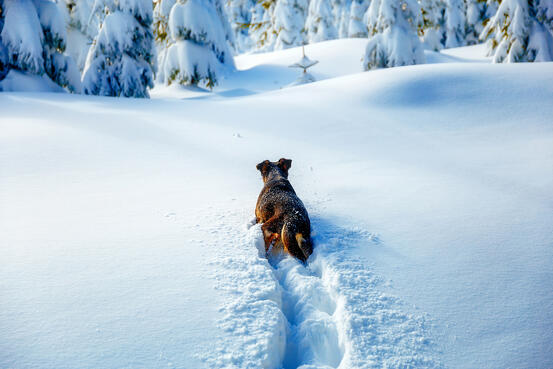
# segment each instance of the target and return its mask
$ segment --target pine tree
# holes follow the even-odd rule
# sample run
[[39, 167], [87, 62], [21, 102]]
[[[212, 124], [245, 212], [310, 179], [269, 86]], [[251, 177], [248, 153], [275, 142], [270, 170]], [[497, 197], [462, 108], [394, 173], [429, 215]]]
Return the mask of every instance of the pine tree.
[[[7, 74], [9, 70], [8, 54], [7, 49], [4, 44], [1, 37], [0, 38], [0, 81], [2, 81]], [[4, 3], [0, 2], [0, 35], [2, 31], [4, 26], [4, 15], [3, 4]]]
[[276, 39], [276, 33], [273, 22], [274, 18], [274, 11], [277, 0], [258, 0], [258, 1], [252, 10], [252, 15], [248, 33], [250, 34], [254, 44], [254, 48], [259, 51], [268, 51], [273, 50]]
[[534, 0], [535, 18], [541, 23], [549, 30], [553, 32], [553, 2], [550, 0]]
[[450, 48], [462, 46], [466, 45], [465, 38], [465, 5], [463, 0], [446, 0], [445, 23], [445, 47]]
[[381, 68], [424, 63], [425, 59], [422, 45], [417, 36], [417, 27], [422, 26], [422, 19], [420, 7], [415, 0], [406, 0], [399, 2], [395, 0], [373, 0], [368, 8], [367, 18], [369, 33], [369, 40], [367, 44], [364, 65], [365, 69]]
[[419, 29], [419, 34], [427, 48], [436, 51], [442, 50], [445, 45], [445, 13], [446, 5], [445, 0], [420, 0], [422, 14], [423, 20], [422, 25]]
[[368, 36], [368, 32], [366, 23], [364, 21], [364, 16], [367, 10], [371, 0], [353, 0], [350, 7], [349, 18], [348, 32], [347, 36], [354, 38], [363, 38]]
[[166, 80], [163, 67], [165, 64], [169, 48], [173, 42], [170, 34], [169, 25], [169, 18], [172, 7], [176, 4], [176, 0], [154, 0], [153, 23], [153, 31], [157, 54], [157, 62], [160, 67], [157, 72], [156, 79], [162, 82]]
[[501, 2], [501, 0], [486, 0], [485, 11], [485, 19], [488, 20], [492, 18], [497, 12], [497, 11]]
[[466, 43], [469, 45], [473, 45], [479, 43], [479, 37], [482, 32], [484, 28], [485, 14], [486, 9], [485, 4], [485, 0], [465, 0], [466, 14], [465, 30], [466, 36]]
[[105, 15], [105, 8], [110, 0], [61, 0], [57, 2], [59, 8], [66, 18], [68, 40], [67, 47], [67, 51], [75, 60], [81, 72], [84, 70], [87, 55], [93, 40], [98, 33], [101, 24]]
[[308, 15], [306, 22], [306, 27], [308, 35], [308, 39], [309, 43], [318, 42], [337, 38], [337, 32], [332, 21], [332, 10], [330, 4], [330, 0], [310, 0]]
[[251, 50], [253, 47], [253, 40], [249, 32], [252, 19], [252, 11], [256, 4], [256, 0], [226, 0], [226, 10], [228, 19], [231, 26], [236, 44], [236, 50], [239, 52], [245, 52]]
[[279, 50], [302, 45], [306, 42], [307, 34], [304, 26], [306, 21], [308, 9], [308, 0], [277, 0], [274, 11], [273, 27], [276, 34], [275, 49]]
[[108, 12], [95, 39], [89, 51], [85, 68], [83, 80], [84, 93], [94, 95], [136, 97], [149, 97], [148, 88], [153, 87], [154, 73], [154, 53], [153, 36], [151, 28], [153, 15], [152, 8], [152, 2], [148, 0], [120, 0], [109, 4]]
[[223, 1], [225, 0], [211, 0], [215, 7], [218, 17], [221, 21], [226, 42], [231, 51], [236, 52], [236, 47], [233, 29], [232, 28], [227, 16], [227, 14], [224, 8]]
[[338, 35], [338, 38], [347, 38], [348, 36], [350, 20], [350, 12], [353, 0], [331, 0], [331, 4], [332, 12]]
[[171, 9], [169, 17], [169, 31], [170, 39], [166, 57], [161, 65], [160, 81], [169, 84], [175, 83], [190, 85], [198, 85], [204, 87], [212, 88], [218, 83], [219, 79], [228, 69], [232, 69], [234, 65], [232, 54], [228, 46], [228, 41], [224, 25], [226, 18], [222, 18], [213, 0], [179, 0]]
[[[547, 2], [518, 0], [503, 0], [499, 6], [495, 16], [487, 23], [481, 35], [483, 39], [488, 39], [488, 55], [492, 56], [495, 63], [506, 62], [553, 61], [553, 31], [547, 24], [547, 17], [542, 15], [550, 13]], [[541, 14], [542, 22], [537, 18]]]
[[176, 0], [154, 0], [153, 21], [153, 32], [156, 43], [159, 47], [160, 45], [165, 46], [169, 43], [170, 39], [169, 30], [169, 15], [171, 10], [173, 6], [176, 2]]
[[80, 92], [80, 76], [73, 59], [64, 53], [66, 48], [66, 34], [65, 25], [62, 15], [54, 2], [49, 0], [5, 0], [2, 7], [3, 25], [1, 33], [0, 60], [2, 74], [6, 75], [9, 70], [16, 70], [27, 74], [41, 76], [46, 75], [54, 82], [72, 92]]

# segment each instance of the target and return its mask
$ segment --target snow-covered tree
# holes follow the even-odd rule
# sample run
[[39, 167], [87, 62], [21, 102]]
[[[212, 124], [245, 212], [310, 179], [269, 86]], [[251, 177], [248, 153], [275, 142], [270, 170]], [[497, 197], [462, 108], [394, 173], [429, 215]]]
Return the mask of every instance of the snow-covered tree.
[[466, 15], [465, 24], [465, 31], [466, 35], [465, 37], [467, 45], [473, 45], [479, 43], [479, 37], [482, 32], [484, 27], [485, 15], [486, 8], [485, 7], [485, 0], [465, 0]]
[[351, 4], [353, 0], [331, 0], [331, 5], [333, 17], [334, 18], [333, 22], [337, 30], [338, 38], [347, 38], [349, 30], [350, 16]]
[[445, 23], [445, 47], [450, 48], [462, 46], [466, 45], [465, 38], [466, 33], [465, 28], [465, 7], [464, 0], [446, 0]]
[[421, 10], [416, 0], [373, 0], [368, 9], [367, 18], [369, 33], [369, 38], [364, 59], [364, 65], [365, 69], [381, 68], [424, 63], [425, 59], [422, 44], [417, 35], [417, 29], [422, 23]]
[[218, 17], [221, 21], [225, 37], [227, 44], [231, 51], [235, 52], [236, 48], [234, 34], [233, 30], [229, 21], [224, 7], [223, 0], [211, 0], [215, 7]]
[[153, 31], [157, 54], [157, 62], [160, 67], [157, 74], [157, 78], [160, 82], [165, 80], [164, 71], [165, 62], [169, 48], [173, 42], [170, 34], [169, 25], [169, 16], [172, 8], [175, 4], [177, 0], [154, 0], [153, 23]]
[[83, 89], [86, 94], [109, 96], [142, 97], [149, 97], [148, 88], [153, 87], [155, 65], [152, 26], [153, 10], [151, 0], [118, 0], [109, 4], [107, 14], [91, 47], [88, 54], [83, 77]]
[[446, 5], [445, 0], [419, 0], [421, 7], [423, 20], [422, 25], [419, 29], [419, 34], [427, 48], [436, 51], [443, 49], [445, 42], [445, 13]]
[[[6, 47], [4, 45], [1, 36], [0, 38], [0, 81], [5, 77], [9, 70], [8, 56]], [[1, 34], [4, 24], [4, 17], [3, 2], [0, 1], [0, 34]]]
[[153, 21], [153, 31], [155, 40], [157, 45], [161, 45], [166, 46], [170, 42], [169, 27], [169, 18], [170, 12], [173, 6], [176, 2], [176, 0], [154, 0]]
[[482, 34], [483, 39], [489, 38], [488, 45], [489, 55], [493, 56], [493, 62], [553, 61], [553, 30], [539, 20], [536, 15], [550, 13], [547, 2], [519, 0], [503, 0], [500, 5], [496, 14], [486, 25]]
[[55, 83], [73, 92], [80, 92], [80, 76], [73, 59], [64, 53], [66, 48], [66, 33], [64, 20], [62, 15], [54, 2], [49, 0], [4, 0], [2, 6], [3, 27], [1, 32], [0, 61], [4, 75], [9, 70], [17, 70], [27, 74], [41, 76], [46, 75]]
[[553, 32], [553, 1], [549, 0], [534, 0], [534, 10], [536, 19], [540, 22], [546, 27]]
[[273, 15], [277, 0], [258, 0], [258, 1], [252, 10], [251, 20], [249, 28], [249, 33], [255, 48], [259, 51], [269, 51], [273, 49], [276, 38], [276, 32], [274, 29], [273, 19], [274, 19]]
[[252, 19], [252, 11], [256, 5], [256, 0], [226, 0], [226, 10], [229, 23], [232, 29], [236, 45], [236, 50], [240, 52], [250, 51], [253, 47], [253, 40], [249, 32]]
[[337, 38], [337, 32], [333, 23], [332, 12], [330, 0], [310, 0], [308, 15], [305, 28], [307, 29], [308, 37], [308, 42], [311, 43], [323, 41]]
[[349, 15], [349, 19], [348, 32], [347, 36], [354, 38], [363, 38], [368, 36], [368, 31], [366, 22], [364, 20], [364, 16], [370, 4], [370, 0], [353, 0], [351, 4]]
[[219, 79], [228, 69], [232, 69], [234, 65], [232, 54], [228, 46], [228, 41], [224, 25], [226, 18], [222, 18], [213, 0], [180, 0], [171, 7], [169, 18], [169, 31], [170, 39], [167, 54], [160, 67], [159, 81], [169, 84], [175, 82], [181, 84], [196, 85], [211, 88], [217, 84]]
[[105, 16], [105, 9], [111, 0], [58, 0], [58, 6], [66, 19], [67, 29], [67, 51], [76, 61], [80, 71], [84, 70], [87, 55], [93, 40], [98, 33], [101, 24]]
[[499, 5], [501, 2], [501, 0], [486, 0], [485, 13], [485, 19], [488, 20], [492, 18], [497, 12]]
[[277, 0], [274, 11], [273, 27], [276, 34], [275, 49], [284, 49], [296, 46], [303, 45], [306, 41], [307, 36], [305, 26], [308, 10], [308, 0]]

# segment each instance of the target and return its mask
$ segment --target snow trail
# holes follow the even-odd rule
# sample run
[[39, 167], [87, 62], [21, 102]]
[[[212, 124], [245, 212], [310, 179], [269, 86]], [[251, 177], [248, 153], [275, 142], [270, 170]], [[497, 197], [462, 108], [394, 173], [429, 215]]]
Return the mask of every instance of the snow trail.
[[340, 340], [337, 326], [335, 320], [335, 315], [337, 304], [320, 277], [310, 269], [291, 257], [280, 255], [269, 260], [276, 278], [282, 290], [283, 312], [289, 323], [286, 350], [283, 363], [283, 368], [297, 368], [307, 364], [319, 367], [338, 367], [343, 358], [344, 350]]
[[312, 218], [315, 249], [306, 266], [288, 255], [273, 254], [266, 259], [261, 228], [253, 222], [244, 225], [245, 212], [230, 212], [219, 217], [226, 220], [209, 232], [215, 237], [214, 241], [226, 250], [213, 262], [217, 264], [215, 278], [218, 289], [225, 291], [229, 297], [220, 309], [224, 316], [217, 324], [233, 338], [216, 344], [217, 355], [203, 358], [211, 367], [278, 368], [300, 368], [304, 369], [405, 367], [442, 368], [430, 335], [427, 319], [424, 315], [412, 313], [399, 299], [385, 292], [384, 281], [373, 272], [366, 260], [360, 260], [356, 252], [357, 247], [381, 247], [380, 239], [363, 229], [341, 228], [330, 222], [317, 217]]

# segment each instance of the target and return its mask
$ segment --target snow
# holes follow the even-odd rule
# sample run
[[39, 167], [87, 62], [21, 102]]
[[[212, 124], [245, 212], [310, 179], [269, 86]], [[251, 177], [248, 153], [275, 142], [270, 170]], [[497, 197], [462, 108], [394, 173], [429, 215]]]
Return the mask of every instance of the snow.
[[[301, 48], [237, 57], [237, 72], [227, 77], [212, 95], [198, 90], [153, 90], [151, 100], [41, 93], [0, 93], [0, 235], [3, 250], [0, 262], [0, 367], [81, 368], [143, 367], [314, 368], [450, 367], [455, 368], [550, 368], [553, 315], [552, 229], [553, 147], [553, 63], [490, 64], [481, 45], [432, 54], [439, 63], [360, 72], [365, 40], [336, 40], [306, 46], [306, 55], [320, 62], [309, 71], [320, 81], [287, 89], [298, 73], [287, 66], [301, 58]], [[255, 201], [263, 184], [254, 166], [263, 159], [292, 158], [290, 181], [310, 212], [316, 248], [306, 267], [283, 255], [264, 256], [260, 228], [252, 223]]]
[[64, 90], [45, 75], [39, 76], [29, 74], [15, 70], [10, 70], [4, 79], [0, 81], [0, 91], [38, 92], [63, 92]]

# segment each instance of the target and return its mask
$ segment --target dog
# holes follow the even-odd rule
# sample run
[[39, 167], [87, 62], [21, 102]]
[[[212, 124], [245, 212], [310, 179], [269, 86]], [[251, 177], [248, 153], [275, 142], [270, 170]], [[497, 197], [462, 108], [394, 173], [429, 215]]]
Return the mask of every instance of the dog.
[[264, 185], [258, 198], [255, 211], [257, 223], [263, 223], [261, 227], [264, 237], [266, 253], [272, 244], [282, 244], [285, 251], [305, 263], [313, 250], [311, 235], [310, 220], [306, 209], [288, 180], [288, 172], [291, 167], [292, 160], [283, 158], [276, 162], [264, 161], [255, 166], [261, 173]]

